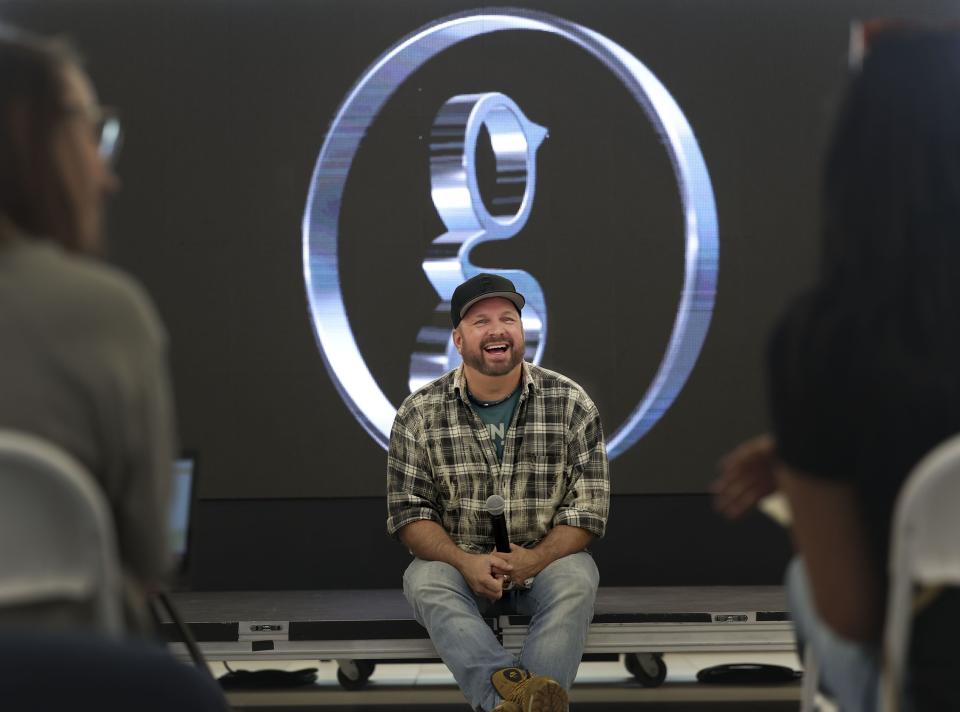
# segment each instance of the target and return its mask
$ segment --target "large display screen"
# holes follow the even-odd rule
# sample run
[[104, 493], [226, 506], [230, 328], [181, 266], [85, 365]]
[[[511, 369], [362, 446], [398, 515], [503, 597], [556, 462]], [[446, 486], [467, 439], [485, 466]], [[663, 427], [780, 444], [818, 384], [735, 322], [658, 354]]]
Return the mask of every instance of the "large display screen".
[[705, 492], [720, 454], [767, 426], [763, 368], [766, 335], [784, 304], [813, 278], [817, 261], [820, 158], [845, 78], [851, 21], [880, 15], [939, 17], [960, 14], [950, 2], [784, 2], [699, 0], [519, 2], [510, 7], [482, 8], [460, 1], [177, 1], [0, 2], [0, 18], [43, 32], [66, 32], [81, 50], [104, 102], [118, 106], [127, 134], [118, 170], [124, 186], [110, 208], [110, 257], [146, 282], [169, 329], [181, 440], [204, 457], [203, 497], [379, 496], [384, 491], [386, 442], [395, 407], [413, 390], [459, 363], [449, 341], [448, 301], [456, 283], [482, 270], [508, 275], [525, 295], [526, 358], [579, 381], [600, 408], [607, 437], [614, 494]]

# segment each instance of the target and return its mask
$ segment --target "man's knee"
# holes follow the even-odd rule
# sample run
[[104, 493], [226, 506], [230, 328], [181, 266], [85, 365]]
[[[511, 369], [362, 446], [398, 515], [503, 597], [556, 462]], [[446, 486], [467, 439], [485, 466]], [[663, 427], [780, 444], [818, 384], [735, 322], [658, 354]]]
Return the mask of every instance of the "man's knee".
[[446, 592], [463, 588], [462, 577], [455, 567], [443, 562], [415, 559], [406, 569], [403, 576], [403, 586], [405, 595], [410, 601], [423, 599], [435, 593]]
[[591, 555], [585, 552], [578, 552], [557, 560], [550, 565], [547, 570], [556, 569], [556, 575], [578, 590], [595, 592], [599, 582], [599, 573], [596, 565]]
[[550, 564], [540, 575], [554, 597], [560, 598], [579, 603], [593, 603], [599, 583], [599, 573], [593, 558], [584, 551], [579, 553], [564, 557]]

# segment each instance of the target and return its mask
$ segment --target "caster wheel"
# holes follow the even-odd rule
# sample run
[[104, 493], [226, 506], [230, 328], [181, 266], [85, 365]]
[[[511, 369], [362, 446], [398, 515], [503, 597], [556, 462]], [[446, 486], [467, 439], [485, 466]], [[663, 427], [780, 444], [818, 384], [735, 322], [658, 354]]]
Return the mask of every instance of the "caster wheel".
[[343, 661], [338, 661], [337, 680], [342, 687], [347, 690], [358, 690], [364, 687], [375, 669], [375, 664], [369, 661], [359, 660], [355, 661], [351, 660], [345, 660]]
[[658, 687], [665, 681], [667, 673], [667, 667], [662, 658], [662, 653], [626, 653], [624, 660], [625, 667], [643, 687]]

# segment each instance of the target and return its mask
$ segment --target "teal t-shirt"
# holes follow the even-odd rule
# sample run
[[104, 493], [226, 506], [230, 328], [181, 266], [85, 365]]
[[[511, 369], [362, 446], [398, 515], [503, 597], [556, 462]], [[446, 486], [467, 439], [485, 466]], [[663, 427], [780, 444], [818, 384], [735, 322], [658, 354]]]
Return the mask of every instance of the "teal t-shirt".
[[500, 401], [490, 402], [478, 400], [468, 392], [468, 396], [473, 408], [487, 428], [495, 447], [498, 459], [502, 462], [506, 432], [512, 420], [514, 411], [519, 401], [521, 389], [519, 385], [510, 396]]

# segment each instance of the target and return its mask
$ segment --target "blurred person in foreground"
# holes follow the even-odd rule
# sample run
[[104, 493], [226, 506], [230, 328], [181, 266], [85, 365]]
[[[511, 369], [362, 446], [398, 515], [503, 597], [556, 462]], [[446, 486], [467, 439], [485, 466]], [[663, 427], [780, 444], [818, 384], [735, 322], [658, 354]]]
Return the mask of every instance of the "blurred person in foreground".
[[[166, 519], [174, 448], [171, 397], [165, 351], [165, 334], [150, 299], [133, 279], [95, 258], [102, 250], [104, 201], [119, 186], [109, 162], [119, 126], [99, 104], [93, 86], [68, 46], [0, 25], [0, 426], [41, 436], [64, 449], [82, 463], [99, 483], [111, 507], [125, 582], [128, 619], [133, 630], [145, 626], [145, 595], [159, 585], [167, 569]], [[13, 623], [41, 622], [56, 627], [83, 625], [83, 613], [43, 607], [17, 613]]]
[[[960, 429], [960, 33], [899, 27], [874, 32], [869, 50], [846, 95], [827, 158], [824, 184], [822, 261], [816, 284], [788, 307], [773, 332], [768, 351], [768, 373], [773, 432], [743, 443], [721, 462], [721, 476], [715, 484], [716, 508], [733, 519], [779, 488], [788, 500], [797, 555], [787, 573], [787, 589], [799, 644], [814, 648], [823, 686], [844, 711], [876, 710], [887, 584], [887, 567], [892, 511], [899, 490], [915, 464], [936, 445]], [[960, 709], [953, 678], [959, 670], [950, 632], [957, 620], [956, 593], [948, 590], [916, 619], [909, 695], [915, 709]]]

